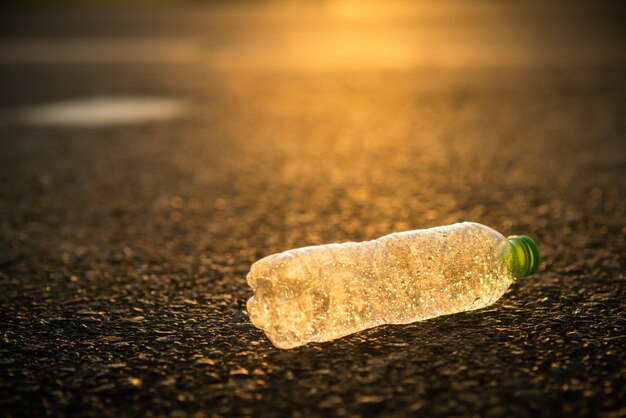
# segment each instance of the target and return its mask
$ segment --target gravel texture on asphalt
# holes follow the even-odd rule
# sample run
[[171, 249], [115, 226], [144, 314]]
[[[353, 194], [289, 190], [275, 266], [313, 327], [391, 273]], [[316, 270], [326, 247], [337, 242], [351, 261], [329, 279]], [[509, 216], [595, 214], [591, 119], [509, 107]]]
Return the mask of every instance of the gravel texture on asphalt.
[[[361, 70], [223, 72], [207, 66], [83, 64], [0, 64], [2, 120], [0, 134], [0, 416], [80, 415], [85, 416], [246, 416], [599, 416], [617, 418], [626, 415], [626, 285], [624, 277], [626, 186], [626, 82], [623, 65], [427, 67]], [[524, 233], [536, 239], [544, 259], [538, 274], [517, 281], [499, 302], [489, 308], [401, 326], [383, 326], [331, 342], [287, 350], [276, 349], [248, 320], [244, 302], [252, 295], [244, 280], [251, 263], [266, 255], [299, 246], [370, 239], [396, 231], [436, 226], [466, 220], [481, 222], [507, 235]], [[25, 126], [12, 122], [11, 112], [20, 106], [83, 96], [129, 94], [180, 98], [189, 104], [189, 113], [176, 120], [118, 127]]]

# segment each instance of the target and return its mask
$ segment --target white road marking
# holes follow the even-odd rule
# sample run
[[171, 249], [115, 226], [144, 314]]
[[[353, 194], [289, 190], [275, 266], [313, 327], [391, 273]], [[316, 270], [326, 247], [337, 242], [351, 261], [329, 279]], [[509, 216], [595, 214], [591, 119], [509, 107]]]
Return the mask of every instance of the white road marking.
[[143, 122], [168, 120], [182, 116], [187, 111], [187, 106], [183, 101], [176, 99], [153, 97], [129, 96], [119, 97], [92, 97], [45, 104], [26, 108], [18, 112], [17, 118], [19, 122], [28, 125], [55, 125], [88, 127], [93, 126], [122, 125], [134, 124]]

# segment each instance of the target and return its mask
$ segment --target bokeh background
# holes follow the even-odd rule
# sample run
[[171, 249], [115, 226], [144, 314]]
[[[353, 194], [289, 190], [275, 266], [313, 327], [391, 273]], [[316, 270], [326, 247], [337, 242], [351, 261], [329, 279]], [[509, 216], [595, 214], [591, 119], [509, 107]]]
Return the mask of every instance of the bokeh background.
[[[4, 4], [0, 17], [0, 413], [5, 416], [508, 416], [596, 416], [615, 418], [626, 416], [625, 252], [626, 74], [624, 7], [619, 2], [375, 1], [293, 2], [36, 2]], [[371, 239], [395, 231], [431, 227], [465, 220], [484, 223], [506, 234], [529, 234], [538, 241], [544, 261], [537, 275], [519, 280], [494, 307], [403, 326], [384, 326], [331, 342], [285, 351], [276, 349], [248, 320], [244, 302], [252, 295], [244, 280], [251, 263], [268, 254], [299, 246]]]

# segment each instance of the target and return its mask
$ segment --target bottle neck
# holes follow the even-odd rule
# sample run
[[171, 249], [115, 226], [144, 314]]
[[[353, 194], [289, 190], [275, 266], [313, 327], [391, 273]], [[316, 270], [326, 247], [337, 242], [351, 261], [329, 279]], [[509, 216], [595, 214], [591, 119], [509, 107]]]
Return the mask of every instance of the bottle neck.
[[529, 276], [537, 272], [540, 261], [540, 254], [536, 244], [530, 237], [523, 235], [518, 236], [510, 236], [506, 238], [509, 244], [506, 256], [506, 262], [511, 274], [515, 277], [524, 277]]

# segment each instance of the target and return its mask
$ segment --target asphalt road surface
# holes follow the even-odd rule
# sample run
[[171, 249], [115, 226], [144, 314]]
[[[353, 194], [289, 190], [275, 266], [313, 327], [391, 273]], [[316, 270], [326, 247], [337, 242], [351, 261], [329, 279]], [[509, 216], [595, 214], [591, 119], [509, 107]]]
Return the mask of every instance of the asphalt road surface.
[[[614, 418], [626, 416], [626, 284], [624, 278], [626, 183], [626, 63], [623, 9], [612, 3], [532, 2], [446, 2], [372, 4], [341, 2], [54, 7], [4, 10], [0, 17], [0, 416], [482, 416], [486, 417], [591, 416]], [[482, 222], [506, 234], [527, 234], [537, 239], [544, 261], [536, 276], [521, 279], [491, 308], [400, 326], [383, 326], [330, 342], [279, 351], [249, 322], [244, 305], [251, 292], [244, 280], [251, 263], [268, 254], [299, 246], [370, 239], [392, 232], [447, 224], [463, 220]]]

